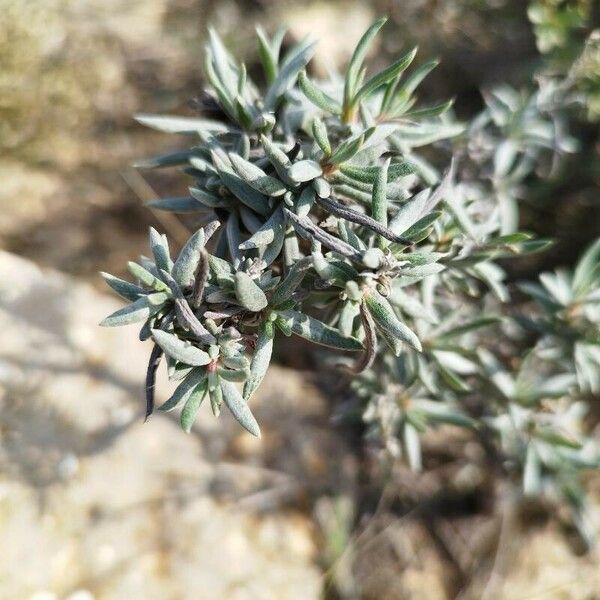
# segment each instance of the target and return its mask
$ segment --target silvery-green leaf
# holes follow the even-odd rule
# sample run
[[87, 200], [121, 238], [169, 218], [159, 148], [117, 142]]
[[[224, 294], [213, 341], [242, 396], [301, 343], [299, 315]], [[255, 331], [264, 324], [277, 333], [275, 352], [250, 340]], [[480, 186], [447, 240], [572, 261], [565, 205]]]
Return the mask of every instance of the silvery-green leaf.
[[275, 237], [276, 230], [283, 227], [284, 219], [284, 214], [282, 208], [278, 207], [271, 216], [252, 236], [239, 245], [240, 249], [245, 250], [265, 246], [272, 242]]
[[365, 140], [365, 134], [374, 132], [374, 128], [370, 128], [370, 129], [343, 142], [338, 146], [328, 159], [327, 163], [338, 165], [350, 160], [361, 148]]
[[[387, 174], [390, 163], [389, 157], [382, 166], [375, 180], [373, 188], [372, 207], [372, 215], [375, 220], [387, 227], [388, 218], [387, 199]], [[389, 241], [379, 234], [377, 241], [379, 248], [385, 248], [389, 245]]]
[[276, 106], [280, 99], [294, 84], [300, 71], [306, 66], [312, 55], [315, 44], [306, 39], [289, 50], [281, 65], [278, 73], [274, 81], [269, 87], [264, 99], [264, 105], [267, 110], [273, 110]]
[[280, 180], [266, 174], [261, 168], [233, 153], [229, 153], [229, 157], [235, 170], [242, 179], [252, 187], [261, 193], [270, 196], [275, 197], [283, 195], [288, 190]]
[[330, 155], [332, 151], [331, 145], [328, 136], [327, 129], [325, 125], [322, 120], [317, 117], [315, 117], [313, 121], [312, 128], [312, 132], [315, 140], [320, 148], [326, 156]]
[[320, 198], [329, 198], [331, 194], [331, 186], [327, 180], [321, 177], [317, 178], [312, 181], [312, 186], [316, 193]]
[[235, 384], [225, 380], [220, 380], [223, 399], [225, 403], [239, 424], [250, 433], [260, 438], [260, 429], [246, 402], [238, 390]]
[[242, 370], [235, 370], [223, 368], [219, 367], [217, 371], [219, 377], [225, 380], [232, 382], [238, 382], [238, 383], [246, 381], [248, 373]]
[[307, 186], [302, 191], [298, 198], [296, 203], [295, 210], [296, 214], [302, 217], [308, 215], [314, 203], [316, 193], [313, 187]]
[[293, 310], [280, 311], [279, 315], [284, 322], [288, 325], [295, 334], [315, 343], [344, 351], [359, 351], [364, 349], [360, 341], [353, 337], [345, 337], [340, 334], [339, 331], [309, 316]]
[[174, 152], [146, 159], [141, 159], [135, 162], [132, 166], [135, 168], [151, 169], [165, 167], [176, 166], [187, 163], [191, 156], [191, 151], [181, 151], [179, 152]]
[[428, 107], [411, 110], [403, 113], [403, 118], [414, 120], [423, 119], [429, 119], [441, 115], [449, 110], [454, 105], [454, 99], [451, 99], [444, 102]]
[[542, 469], [540, 460], [534, 444], [531, 441], [527, 447], [523, 475], [523, 490], [526, 495], [540, 495], [542, 488]]
[[342, 109], [340, 104], [334, 99], [322, 90], [313, 82], [307, 77], [306, 73], [303, 69], [299, 74], [298, 79], [298, 83], [299, 87], [307, 98], [316, 106], [327, 112], [334, 114], [340, 114]]
[[205, 245], [205, 236], [204, 229], [200, 228], [195, 234], [191, 236], [182, 249], [173, 266], [172, 273], [174, 279], [183, 288], [191, 287], [194, 283], [196, 270], [200, 259], [201, 252]]
[[192, 366], [202, 366], [211, 362], [210, 356], [205, 352], [194, 346], [189, 342], [182, 340], [175, 335], [155, 328], [152, 333], [154, 339], [167, 355], [179, 361]]
[[248, 401], [259, 386], [263, 379], [266, 373], [271, 360], [274, 336], [273, 324], [269, 321], [263, 321], [260, 325], [255, 349], [252, 358], [250, 368], [250, 374], [244, 386], [243, 393], [244, 400]]
[[166, 293], [160, 293], [141, 297], [131, 304], [124, 307], [116, 311], [104, 319], [100, 324], [101, 326], [108, 327], [120, 326], [143, 321], [159, 311], [162, 306], [169, 297]]
[[293, 294], [302, 282], [307, 270], [309, 270], [312, 265], [312, 260], [309, 256], [301, 259], [291, 266], [285, 279], [278, 285], [273, 294], [271, 300], [273, 306], [278, 306], [286, 302], [291, 299]]
[[192, 197], [185, 196], [185, 197], [162, 198], [150, 201], [145, 203], [145, 206], [153, 209], [177, 213], [193, 213], [205, 210], [202, 204]]
[[573, 288], [578, 296], [586, 293], [596, 278], [600, 278], [600, 239], [598, 239], [590, 245], [578, 262], [574, 272], [573, 281]]
[[[339, 166], [340, 171], [345, 175], [357, 181], [365, 183], [373, 184], [377, 177], [380, 168], [376, 166], [370, 166], [364, 167], [347, 164], [346, 163]], [[388, 171], [388, 176], [387, 181], [391, 182], [401, 177], [413, 174], [415, 171], [414, 165], [408, 162], [390, 164]]]
[[225, 168], [219, 168], [219, 175], [224, 184], [234, 196], [247, 206], [259, 214], [265, 216], [269, 213], [269, 207], [267, 198], [244, 181], [235, 173]]
[[140, 114], [135, 115], [135, 119], [141, 124], [163, 132], [174, 133], [192, 134], [200, 132], [224, 132], [228, 131], [228, 127], [222, 123], [205, 119], [151, 114]]
[[170, 272], [173, 265], [173, 263], [171, 259], [167, 240], [152, 227], [149, 228], [149, 239], [150, 245], [155, 261], [155, 263], [158, 269]]
[[282, 251], [286, 237], [285, 228], [282, 226], [275, 229], [275, 235], [273, 241], [259, 249], [259, 257], [266, 267], [270, 266], [280, 255]]
[[261, 144], [269, 161], [275, 169], [278, 175], [283, 181], [293, 183], [289, 178], [287, 173], [292, 164], [289, 158], [280, 147], [265, 136], [261, 134], [260, 138]]
[[128, 262], [128, 268], [131, 274], [138, 279], [141, 283], [158, 291], [169, 291], [168, 285], [145, 268], [134, 262]]
[[235, 272], [235, 286], [236, 296], [240, 303], [243, 307], [254, 312], [257, 312], [267, 307], [268, 301], [264, 293], [247, 273], [241, 271]]
[[[363, 297], [367, 307], [373, 318], [377, 327], [384, 336], [389, 336], [394, 339], [404, 342], [419, 351], [422, 350], [421, 343], [415, 333], [403, 323], [398, 318], [389, 302], [375, 290], [367, 290]], [[392, 348], [397, 355], [400, 347], [396, 346]]]
[[306, 182], [321, 176], [322, 172], [321, 166], [316, 161], [306, 159], [295, 163], [289, 168], [287, 173], [290, 179], [298, 183]]
[[144, 289], [131, 283], [104, 272], [99, 273], [108, 285], [118, 294], [123, 298], [132, 302], [138, 299], [142, 295], [146, 293]]
[[422, 467], [421, 450], [421, 445], [418, 432], [410, 422], [406, 421], [403, 427], [403, 437], [405, 449], [407, 457], [407, 461], [410, 467], [414, 471], [421, 471]]
[[414, 318], [421, 319], [433, 324], [437, 322], [436, 316], [421, 303], [416, 297], [412, 296], [405, 292], [398, 286], [393, 286], [391, 293], [388, 299], [390, 303], [398, 307], [406, 314]]
[[228, 217], [224, 234], [227, 236], [227, 244], [232, 264], [234, 268], [238, 268], [241, 262], [242, 258], [240, 251], [240, 227], [237, 213], [231, 212]]
[[233, 60], [216, 31], [211, 27], [209, 30], [209, 43], [215, 72], [218, 77], [220, 82], [223, 87], [231, 97], [236, 96], [238, 89], [238, 74], [237, 70], [234, 66]]
[[182, 400], [187, 400], [193, 391], [199, 386], [205, 384], [207, 379], [206, 370], [201, 368], [193, 368], [189, 372], [178, 386], [170, 398], [157, 409], [164, 412], [169, 411], [176, 407]]
[[190, 432], [194, 421], [196, 417], [201, 404], [205, 397], [207, 392], [207, 384], [204, 380], [203, 382], [196, 386], [186, 400], [180, 416], [180, 421], [182, 429], [187, 433]]
[[208, 191], [199, 188], [191, 187], [190, 186], [189, 190], [192, 197], [197, 203], [203, 206], [210, 208], [218, 208], [223, 207], [226, 203], [224, 198], [211, 193]]
[[370, 43], [387, 20], [385, 17], [377, 20], [371, 25], [363, 35], [357, 45], [354, 51], [346, 73], [344, 89], [344, 104], [347, 105], [354, 95], [356, 90], [358, 78]]
[[262, 28], [257, 27], [256, 31], [258, 40], [258, 44], [259, 54], [267, 82], [269, 84], [273, 83], [278, 71], [278, 53], [276, 54], [270, 44]]
[[394, 79], [408, 67], [414, 59], [418, 49], [415, 47], [392, 64], [375, 75], [364, 84], [356, 93], [353, 99], [353, 103], [356, 103], [362, 99], [370, 95], [381, 86]]

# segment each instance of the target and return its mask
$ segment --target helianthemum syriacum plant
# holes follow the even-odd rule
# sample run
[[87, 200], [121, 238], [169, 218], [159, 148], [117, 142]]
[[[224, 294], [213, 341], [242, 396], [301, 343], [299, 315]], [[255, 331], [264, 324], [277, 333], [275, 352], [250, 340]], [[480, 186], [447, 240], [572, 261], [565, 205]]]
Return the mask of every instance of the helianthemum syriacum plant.
[[[268, 369], [276, 335], [298, 335], [337, 354], [336, 363], [352, 378], [359, 397], [365, 398], [365, 421], [393, 453], [406, 454], [413, 468], [421, 467], [419, 436], [426, 428], [440, 422], [498, 432], [498, 443], [505, 443], [507, 426], [522, 427], [509, 417], [522, 399], [493, 385], [499, 373], [481, 347], [491, 326], [499, 333], [501, 306], [510, 297], [497, 259], [543, 249], [547, 243], [515, 230], [516, 191], [542, 153], [560, 147], [549, 136], [539, 103], [520, 111], [504, 100], [509, 92], [490, 92], [487, 109], [469, 129], [452, 119], [450, 101], [423, 107], [418, 101], [417, 88], [438, 61], [416, 64], [416, 50], [410, 50], [382, 71], [370, 75], [363, 64], [371, 42], [386, 20], [380, 18], [361, 37], [344, 75], [332, 75], [328, 81], [315, 81], [306, 73], [315, 45], [305, 39], [282, 54], [283, 30], [270, 38], [258, 30], [258, 48], [263, 70], [260, 83], [251, 80], [243, 63], [233, 58], [212, 30], [204, 59], [208, 86], [199, 102], [199, 117], [138, 115], [139, 122], [161, 131], [188, 135], [193, 139], [190, 149], [139, 162], [140, 169], [178, 166], [192, 179], [188, 195], [149, 202], [154, 209], [191, 214], [202, 224], [176, 257], [171, 257], [166, 237], [151, 229], [150, 242], [153, 257], [129, 265], [135, 284], [105, 274], [106, 282], [131, 304], [105, 319], [104, 326], [143, 322], [140, 338], [154, 341], [147, 377], [147, 415], [152, 414], [155, 371], [163, 357], [177, 387], [160, 411], [182, 406], [181, 424], [188, 432], [206, 395], [216, 416], [224, 403], [241, 425], [256, 436], [261, 432], [248, 404]], [[599, 282], [589, 258], [569, 292], [562, 280], [542, 279], [548, 299], [552, 325], [583, 294], [597, 300]], [[555, 351], [567, 353], [555, 370], [577, 370], [579, 389], [598, 389], [598, 337], [591, 336]], [[475, 416], [467, 414], [461, 401], [491, 386], [503, 396]], [[532, 453], [513, 443], [515, 461], [531, 472]], [[569, 407], [573, 387], [562, 385], [558, 399]], [[557, 420], [544, 419], [544, 431], [552, 430]], [[506, 125], [508, 138], [496, 141]], [[533, 399], [525, 410], [539, 409]]]

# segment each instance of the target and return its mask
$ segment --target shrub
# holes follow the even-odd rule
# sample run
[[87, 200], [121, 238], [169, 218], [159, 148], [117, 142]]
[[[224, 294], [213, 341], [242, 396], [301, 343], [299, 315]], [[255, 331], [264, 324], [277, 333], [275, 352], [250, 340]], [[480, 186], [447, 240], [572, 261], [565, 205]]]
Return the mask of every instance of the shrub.
[[[314, 44], [304, 39], [281, 57], [283, 30], [270, 38], [258, 30], [258, 47], [263, 69], [263, 88], [250, 79], [244, 66], [230, 55], [213, 30], [206, 50], [205, 73], [210, 84], [201, 101], [202, 115], [196, 118], [140, 114], [138, 121], [161, 131], [191, 135], [194, 145], [188, 150], [143, 160], [139, 168], [181, 167], [193, 180], [188, 196], [165, 198], [149, 203], [154, 209], [193, 214], [205, 224], [192, 235], [177, 257], [172, 259], [166, 237], [150, 229], [151, 256], [128, 264], [135, 284], [104, 274], [107, 283], [130, 304], [105, 319], [106, 326], [143, 322], [139, 339], [154, 342], [147, 373], [147, 416], [154, 411], [154, 376], [162, 357], [177, 388], [159, 410], [166, 411], [181, 406], [181, 426], [189, 432], [202, 401], [207, 397], [216, 416], [224, 403], [243, 428], [258, 436], [261, 432], [248, 404], [268, 369], [276, 334], [299, 336], [332, 351], [336, 363], [352, 380], [368, 430], [392, 456], [403, 456], [415, 470], [422, 468], [420, 434], [440, 422], [468, 429], [496, 449], [509, 473], [521, 474], [525, 494], [557, 490], [580, 512], [583, 505], [577, 477], [581, 469], [599, 466], [598, 450], [584, 417], [591, 396], [600, 392], [600, 273], [598, 269], [600, 241], [592, 245], [572, 272], [561, 270], [515, 288], [507, 284], [499, 260], [544, 249], [549, 242], [518, 231], [518, 207], [524, 180], [537, 176], [540, 166], [577, 147], [562, 125], [561, 112], [570, 99], [568, 86], [547, 78], [532, 95], [501, 86], [485, 94], [486, 109], [466, 127], [452, 117], [450, 100], [428, 107], [417, 103], [416, 89], [437, 63], [431, 60], [414, 67], [416, 50], [409, 51], [380, 72], [368, 76], [363, 63], [370, 43], [386, 20], [380, 18], [361, 37], [345, 73], [317, 83], [306, 74]], [[527, 294], [532, 302], [510, 303], [511, 294]]]

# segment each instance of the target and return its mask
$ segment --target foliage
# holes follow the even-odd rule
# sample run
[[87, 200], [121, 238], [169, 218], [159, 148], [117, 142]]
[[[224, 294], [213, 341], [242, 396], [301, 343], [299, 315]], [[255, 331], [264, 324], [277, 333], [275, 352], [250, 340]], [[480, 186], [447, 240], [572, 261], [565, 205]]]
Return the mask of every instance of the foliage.
[[[433, 61], [414, 66], [416, 50], [410, 50], [377, 74], [369, 74], [363, 64], [369, 45], [386, 20], [380, 18], [361, 37], [344, 76], [335, 74], [327, 81], [315, 81], [305, 72], [315, 45], [305, 39], [282, 54], [283, 30], [270, 38], [258, 31], [258, 47], [263, 67], [263, 86], [257, 85], [211, 30], [204, 69], [210, 85], [202, 99], [202, 115], [196, 118], [140, 114], [138, 121], [161, 131], [190, 135], [194, 145], [188, 150], [141, 161], [140, 168], [179, 166], [194, 180], [188, 195], [150, 202], [152, 207], [177, 213], [197, 213], [205, 222], [173, 260], [165, 236], [150, 230], [152, 256], [129, 265], [135, 284], [105, 275], [108, 285], [131, 303], [102, 322], [109, 326], [143, 322], [140, 338], [154, 341], [147, 377], [147, 415], [152, 413], [154, 377], [162, 356], [177, 387], [160, 411], [182, 406], [181, 423], [188, 432], [206, 395], [216, 415], [224, 403], [243, 427], [257, 436], [261, 432], [248, 404], [268, 369], [276, 333], [298, 336], [334, 351], [341, 368], [354, 375], [353, 386], [364, 403], [364, 417], [369, 429], [393, 455], [404, 455], [415, 470], [422, 467], [420, 436], [428, 427], [445, 422], [489, 437], [505, 457], [507, 467], [522, 473], [525, 493], [542, 491], [547, 482], [574, 498], [573, 472], [598, 465], [598, 451], [582, 419], [589, 396], [599, 392], [600, 371], [598, 243], [587, 252], [572, 275], [562, 271], [522, 286], [538, 303], [523, 315], [510, 306], [510, 290], [498, 260], [541, 250], [549, 243], [517, 230], [521, 186], [546, 161], [576, 148], [557, 111], [568, 97], [560, 82], [547, 81], [531, 96], [502, 86], [486, 94], [486, 109], [467, 127], [453, 119], [450, 101], [424, 107], [417, 102], [416, 88], [437, 63]], [[526, 348], [526, 360], [515, 358]], [[234, 383], [244, 382], [241, 393]]]

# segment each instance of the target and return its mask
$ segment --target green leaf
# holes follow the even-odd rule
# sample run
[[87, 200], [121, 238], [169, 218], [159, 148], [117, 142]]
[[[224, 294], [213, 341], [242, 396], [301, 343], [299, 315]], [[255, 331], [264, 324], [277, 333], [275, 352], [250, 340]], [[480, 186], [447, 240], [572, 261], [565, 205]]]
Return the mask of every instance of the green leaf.
[[146, 269], [140, 265], [134, 262], [128, 262], [128, 268], [131, 274], [138, 279], [141, 283], [158, 291], [169, 291], [168, 285], [151, 273]]
[[375, 75], [364, 84], [358, 91], [352, 100], [353, 105], [357, 103], [364, 98], [371, 94], [381, 86], [397, 77], [401, 73], [411, 64], [417, 52], [417, 48], [415, 47], [391, 65], [379, 73]]
[[179, 285], [184, 288], [191, 287], [194, 283], [196, 270], [199, 263], [202, 250], [205, 245], [205, 233], [202, 227], [195, 234], [191, 236], [182, 249], [174, 264], [172, 271], [172, 276]]
[[269, 85], [274, 81], [278, 71], [278, 58], [270, 44], [262, 28], [257, 27], [256, 30], [258, 41], [259, 56], [264, 70], [266, 80]]
[[279, 306], [291, 299], [294, 292], [300, 285], [307, 271], [312, 265], [312, 260], [309, 256], [298, 261], [290, 268], [286, 277], [277, 287], [274, 291], [271, 300], [273, 306]]
[[134, 302], [116, 311], [104, 319], [100, 324], [102, 327], [110, 327], [121, 326], [143, 321], [159, 311], [164, 303], [170, 298], [166, 293], [160, 293], [140, 297]]
[[366, 133], [373, 131], [373, 127], [365, 132], [347, 140], [338, 146], [331, 156], [329, 158], [327, 162], [333, 165], [338, 165], [351, 159], [361, 148], [364, 142]]
[[327, 129], [325, 125], [322, 120], [317, 117], [315, 117], [313, 121], [312, 128], [312, 132], [315, 139], [320, 148], [326, 156], [330, 155], [332, 151], [331, 145], [328, 136]]
[[186, 401], [180, 416], [180, 421], [182, 429], [187, 433], [190, 432], [194, 421], [196, 417], [201, 404], [206, 396], [207, 390], [207, 384], [206, 380], [195, 387]]
[[263, 247], [271, 243], [275, 238], [277, 230], [282, 229], [285, 220], [283, 210], [280, 205], [270, 217], [252, 236], [238, 246], [242, 250]]
[[190, 151], [179, 151], [177, 152], [173, 152], [154, 157], [135, 161], [132, 166], [139, 169], [150, 169], [175, 166], [186, 164], [192, 155]]
[[192, 197], [186, 196], [184, 197], [178, 197], [157, 199], [144, 203], [149, 208], [164, 211], [178, 213], [194, 213], [204, 210], [202, 204]]
[[270, 111], [275, 109], [281, 98], [295, 83], [299, 73], [306, 65], [312, 56], [315, 44], [307, 39], [305, 39], [290, 50], [285, 58], [275, 79], [269, 87], [264, 99], [264, 105], [266, 110]]
[[263, 170], [250, 162], [245, 160], [241, 157], [233, 153], [229, 153], [229, 157], [235, 170], [242, 179], [252, 187], [258, 191], [266, 195], [275, 197], [283, 195], [287, 190], [286, 186], [279, 180], [266, 174]]
[[[372, 184], [374, 183], [379, 172], [379, 167], [375, 166], [362, 167], [346, 164], [342, 164], [338, 167], [342, 173], [355, 180], [360, 182]], [[415, 173], [415, 169], [414, 165], [408, 162], [390, 164], [388, 171], [388, 176], [387, 181], [390, 182], [402, 177]]]
[[219, 168], [219, 175], [224, 184], [234, 196], [247, 206], [259, 214], [265, 216], [269, 213], [269, 205], [266, 197], [240, 178], [237, 174], [224, 168]]
[[[387, 227], [388, 216], [387, 211], [387, 184], [388, 170], [390, 163], [389, 157], [380, 168], [373, 187], [372, 206], [372, 215], [375, 220]], [[389, 241], [379, 234], [377, 240], [379, 248], [383, 249], [389, 245]]]
[[325, 111], [338, 116], [342, 110], [341, 106], [338, 102], [323, 91], [307, 77], [306, 73], [304, 70], [300, 72], [298, 79], [298, 83], [301, 90], [308, 99], [315, 105]]
[[352, 55], [346, 75], [344, 89], [344, 105], [348, 106], [353, 95], [354, 96], [359, 74], [365, 58], [369, 45], [388, 19], [384, 17], [377, 20], [368, 28], [359, 41]]
[[131, 302], [136, 301], [141, 295], [145, 295], [146, 293], [144, 289], [131, 283], [104, 272], [99, 273], [108, 285], [118, 294], [123, 298]]
[[175, 335], [158, 329], [152, 329], [152, 335], [157, 344], [162, 348], [165, 354], [179, 361], [192, 366], [201, 366], [209, 364], [211, 361], [209, 354], [192, 345], [190, 342], [182, 340]]
[[269, 321], [264, 321], [260, 324], [256, 345], [250, 367], [250, 375], [247, 379], [243, 391], [243, 398], [248, 401], [260, 385], [268, 369], [271, 359], [273, 347], [274, 335], [273, 324]]
[[302, 160], [292, 164], [287, 173], [290, 179], [297, 183], [302, 183], [316, 178], [322, 176], [322, 168], [316, 161], [310, 160]]
[[224, 402], [240, 425], [250, 433], [257, 437], [261, 437], [260, 429], [246, 402], [238, 390], [235, 384], [222, 379], [220, 383]]
[[166, 412], [173, 409], [182, 401], [187, 400], [194, 390], [199, 386], [206, 383], [207, 379], [206, 370], [201, 368], [193, 368], [185, 377], [175, 390], [170, 398], [158, 408], [159, 411]]
[[353, 337], [345, 337], [340, 334], [339, 331], [309, 316], [293, 310], [279, 311], [279, 315], [295, 334], [315, 343], [343, 351], [358, 351], [363, 350], [363, 346], [359, 340]]
[[454, 105], [454, 98], [447, 101], [430, 107], [412, 110], [403, 114], [402, 117], [408, 119], [425, 119], [441, 115], [449, 110]]
[[194, 134], [201, 132], [210, 132], [215, 133], [228, 131], [228, 127], [220, 122], [197, 118], [150, 114], [140, 114], [135, 115], [135, 119], [141, 124], [160, 131], [171, 133]]
[[238, 271], [235, 275], [235, 286], [236, 296], [242, 306], [248, 310], [255, 312], [261, 311], [268, 305], [268, 301], [264, 293], [261, 289], [248, 274], [242, 271]]
[[390, 340], [398, 340], [406, 343], [420, 352], [422, 348], [420, 341], [414, 332], [399, 320], [389, 302], [375, 290], [370, 289], [364, 292], [363, 298], [370, 313], [374, 320], [377, 327], [388, 342], [397, 356], [400, 354], [401, 348], [398, 344], [390, 344]]
[[150, 245], [155, 261], [156, 267], [170, 273], [173, 263], [170, 257], [169, 249], [167, 240], [152, 227], [149, 228], [149, 239]]
[[573, 287], [577, 296], [587, 293], [595, 280], [600, 276], [600, 238], [591, 244], [579, 261], [575, 269], [573, 279]]

